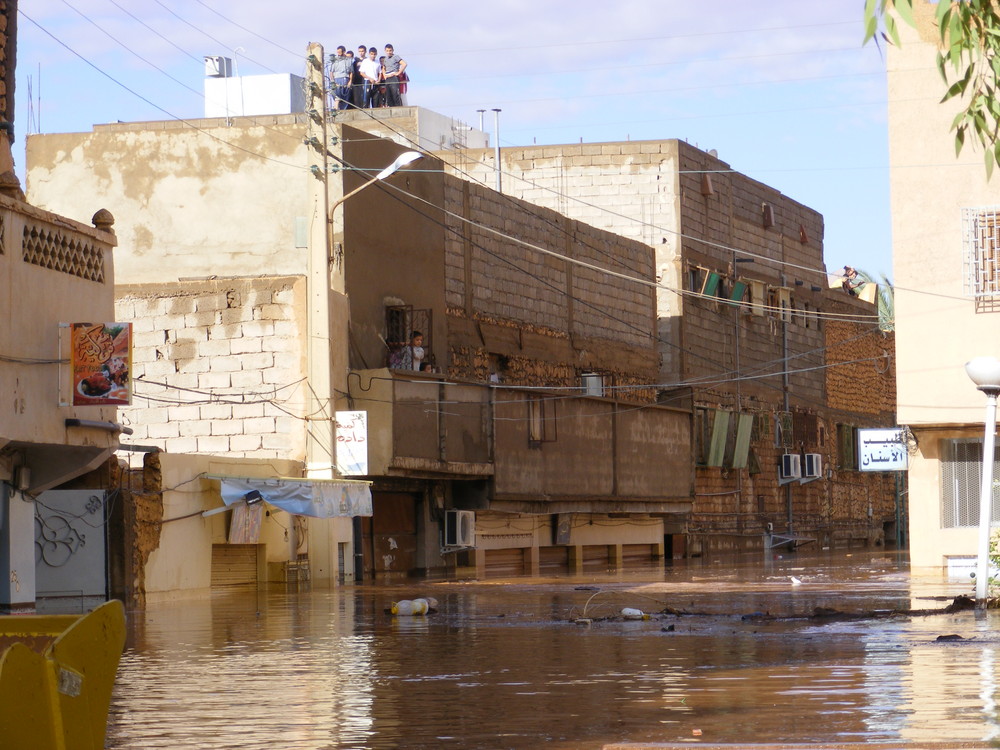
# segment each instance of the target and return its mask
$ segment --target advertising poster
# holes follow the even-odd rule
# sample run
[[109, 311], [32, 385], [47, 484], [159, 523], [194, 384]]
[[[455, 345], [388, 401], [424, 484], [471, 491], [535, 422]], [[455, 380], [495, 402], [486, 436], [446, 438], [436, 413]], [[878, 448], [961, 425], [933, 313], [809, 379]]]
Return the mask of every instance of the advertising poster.
[[71, 329], [72, 354], [71, 359], [73, 405], [127, 405], [131, 403], [131, 323], [73, 323]]

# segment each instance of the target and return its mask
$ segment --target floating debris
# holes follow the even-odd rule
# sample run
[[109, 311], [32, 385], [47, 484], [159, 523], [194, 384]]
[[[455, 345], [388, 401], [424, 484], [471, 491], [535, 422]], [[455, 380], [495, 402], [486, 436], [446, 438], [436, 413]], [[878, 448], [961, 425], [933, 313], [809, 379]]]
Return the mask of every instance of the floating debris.
[[433, 598], [419, 598], [411, 600], [401, 600], [393, 603], [389, 611], [391, 614], [399, 616], [406, 616], [425, 615], [431, 613], [436, 612], [437, 600]]

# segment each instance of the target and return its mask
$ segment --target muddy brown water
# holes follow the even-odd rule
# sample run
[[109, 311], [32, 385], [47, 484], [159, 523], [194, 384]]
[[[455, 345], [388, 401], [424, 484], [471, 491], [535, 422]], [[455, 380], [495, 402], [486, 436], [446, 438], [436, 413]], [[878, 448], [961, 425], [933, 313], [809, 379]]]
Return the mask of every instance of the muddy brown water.
[[[895, 616], [820, 622], [807, 617], [817, 606], [858, 613], [944, 607], [955, 595], [971, 593], [970, 582], [911, 575], [899, 555], [858, 553], [792, 556], [740, 562], [706, 560], [635, 573], [551, 579], [410, 582], [392, 585], [217, 593], [212, 599], [158, 604], [130, 614], [128, 644], [122, 660], [109, 717], [108, 748], [269, 748], [340, 750], [368, 748], [600, 748], [609, 743], [758, 744], [868, 743], [873, 746], [916, 747], [932, 742], [989, 743], [1000, 738], [998, 668], [1000, 613], [963, 612], [919, 617]], [[384, 613], [394, 599], [435, 596], [439, 611], [426, 617], [397, 618]], [[654, 613], [648, 620], [624, 620], [616, 616], [626, 606]], [[959, 635], [962, 640], [936, 641], [938, 635]], [[658, 615], [665, 608], [693, 614]]]

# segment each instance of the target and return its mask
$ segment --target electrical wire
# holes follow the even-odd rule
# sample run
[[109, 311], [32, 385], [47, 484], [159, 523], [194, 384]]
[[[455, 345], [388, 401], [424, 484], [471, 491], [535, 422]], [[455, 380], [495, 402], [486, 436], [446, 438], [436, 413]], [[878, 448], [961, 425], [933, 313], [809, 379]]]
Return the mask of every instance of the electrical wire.
[[176, 121], [224, 145], [266, 161], [294, 168], [300, 171], [308, 171], [307, 167], [278, 160], [225, 140], [196, 125], [188, 120], [175, 115], [123, 83], [97, 66], [81, 54], [63, 42], [19, 8], [18, 13], [51, 39], [96, 71], [123, 89], [166, 115], [172, 120]]
[[[183, 18], [160, 0], [154, 0], [157, 4], [173, 16], [186, 25], [204, 35], [204, 36], [227, 50], [232, 48], [231, 46], [211, 35], [203, 29]], [[244, 54], [243, 57], [250, 62], [255, 64], [271, 73], [278, 73], [275, 70], [255, 60]]]

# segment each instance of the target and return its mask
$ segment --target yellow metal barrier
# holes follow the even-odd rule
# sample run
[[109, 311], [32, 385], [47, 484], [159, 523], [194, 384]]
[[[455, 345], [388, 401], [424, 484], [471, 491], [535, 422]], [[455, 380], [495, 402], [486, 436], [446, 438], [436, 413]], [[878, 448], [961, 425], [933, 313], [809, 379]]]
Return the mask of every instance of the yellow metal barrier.
[[0, 749], [23, 750], [100, 750], [104, 748], [108, 712], [118, 664], [125, 642], [125, 610], [120, 601], [109, 601], [84, 616], [0, 616], [0, 739]]

